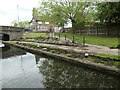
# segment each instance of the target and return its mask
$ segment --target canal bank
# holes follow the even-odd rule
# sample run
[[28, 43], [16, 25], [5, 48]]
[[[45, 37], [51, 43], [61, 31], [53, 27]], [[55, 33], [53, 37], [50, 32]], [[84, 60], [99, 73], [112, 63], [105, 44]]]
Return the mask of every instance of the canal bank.
[[85, 61], [81, 59], [67, 57], [67, 56], [62, 55], [49, 52], [38, 49], [33, 48], [26, 46], [22, 46], [24, 45], [17, 44], [6, 42], [4, 43], [8, 44], [21, 48], [34, 53], [39, 53], [44, 55], [47, 56], [62, 60], [69, 62], [75, 63], [80, 65], [86, 67], [96, 70], [100, 71], [101, 72], [105, 72], [103, 73], [114, 75], [120, 77], [120, 70], [117, 68], [111, 67], [96, 63], [88, 61]]
[[[2, 63], [2, 88], [19, 88], [20, 90], [24, 88], [31, 89], [37, 88], [42, 89], [48, 88], [52, 89], [57, 88], [112, 88], [116, 89], [120, 87], [119, 85], [120, 85], [119, 79], [118, 77], [107, 74], [102, 73], [89, 68], [82, 67], [80, 64], [76, 64], [70, 63], [66, 61], [60, 59], [60, 60], [50, 57], [46, 57], [46, 55], [41, 55], [41, 53], [32, 53], [26, 50], [21, 49], [14, 46], [5, 44], [6, 48], [7, 46], [7, 51], [6, 49], [3, 50], [3, 53], [5, 53], [9, 52], [7, 56], [3, 56], [2, 60], [0, 63], [1, 65]], [[11, 50], [12, 56], [10, 53]], [[8, 49], [8, 46], [9, 47], [11, 48]], [[13, 50], [14, 47], [14, 52]]]

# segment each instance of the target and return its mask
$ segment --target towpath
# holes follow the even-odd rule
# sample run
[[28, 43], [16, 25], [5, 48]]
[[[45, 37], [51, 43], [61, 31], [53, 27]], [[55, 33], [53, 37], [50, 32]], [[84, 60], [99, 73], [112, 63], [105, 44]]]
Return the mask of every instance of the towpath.
[[[40, 44], [44, 46], [52, 47], [56, 47], [62, 49], [69, 50], [73, 50], [79, 52], [81, 51], [91, 53], [104, 54], [113, 55], [118, 56], [119, 54], [118, 55], [119, 51], [118, 49], [110, 49], [109, 47], [103, 46], [94, 45], [90, 44], [86, 44], [86, 46], [85, 47], [71, 46], [59, 45], [51, 44], [39, 43], [35, 43], [36, 44]], [[32, 43], [34, 42], [23, 42], [26, 43]]]

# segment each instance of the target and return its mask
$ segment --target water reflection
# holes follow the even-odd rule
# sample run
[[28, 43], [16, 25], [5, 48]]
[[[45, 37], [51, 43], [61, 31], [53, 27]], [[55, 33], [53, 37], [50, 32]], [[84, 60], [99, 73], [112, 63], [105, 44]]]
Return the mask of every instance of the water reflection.
[[0, 53], [2, 56], [0, 58], [5, 59], [3, 58], [8, 58], [16, 56], [25, 55], [27, 53], [23, 50], [18, 48], [12, 47], [14, 46], [5, 45], [5, 47], [3, 47], [1, 51], [3, 52], [0, 52]]
[[[117, 78], [107, 75], [97, 72], [87, 69], [81, 67], [77, 65], [72, 64], [61, 60], [56, 60], [48, 58], [46, 58], [43, 56], [35, 54], [30, 53], [25, 51], [21, 49], [10, 46], [7, 46], [11, 48], [3, 50], [3, 54], [4, 53], [2, 57], [3, 57], [2, 61], [0, 63], [2, 66], [0, 69], [2, 69], [2, 87], [5, 88], [65, 88], [63, 87], [68, 88], [91, 88], [110, 87], [114, 87], [118, 88], [120, 83], [118, 78]], [[15, 50], [10, 50], [10, 49], [14, 49]], [[8, 55], [5, 54], [7, 53]], [[1, 84], [1, 80], [0, 82]]]
[[42, 74], [39, 73], [39, 70], [36, 64], [36, 59], [34, 58], [36, 58], [34, 54], [29, 53], [23, 50], [12, 46], [6, 45], [6, 47], [2, 49], [2, 59], [0, 63], [2, 67], [0, 67], [0, 68], [2, 71], [2, 81], [1, 80], [0, 83], [2, 82], [2, 89], [3, 88], [44, 88], [44, 86], [42, 82], [43, 82], [43, 78]]
[[44, 83], [45, 87], [64, 88], [62, 87], [67, 88], [93, 88], [108, 87], [106, 88], [115, 87], [119, 87], [120, 83], [117, 78], [114, 78], [110, 76], [102, 74], [98, 72], [93, 71], [83, 68], [80, 67], [66, 62], [59, 61], [48, 59], [47, 61], [44, 57], [44, 59], [40, 59], [39, 63], [39, 67], [40, 73], [42, 73], [43, 74], [45, 79]]
[[30, 53], [26, 53], [26, 55], [18, 56], [5, 59], [3, 59], [2, 64], [2, 87], [5, 88], [43, 88], [44, 86], [42, 82], [43, 82], [43, 77], [41, 73], [39, 73], [39, 69], [38, 69], [35, 61], [35, 57], [34, 55]]

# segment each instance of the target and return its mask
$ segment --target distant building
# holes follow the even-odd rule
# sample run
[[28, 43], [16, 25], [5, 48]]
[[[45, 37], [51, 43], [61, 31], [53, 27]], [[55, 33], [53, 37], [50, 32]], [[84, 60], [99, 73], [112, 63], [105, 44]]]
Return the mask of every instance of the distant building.
[[33, 9], [32, 15], [32, 19], [29, 23], [29, 26], [33, 31], [38, 32], [49, 32], [49, 28], [51, 25], [54, 29], [54, 32], [59, 32], [60, 31], [60, 27], [57, 25], [50, 24], [49, 22], [44, 22], [39, 19], [38, 18], [38, 17], [34, 15], [34, 11]]

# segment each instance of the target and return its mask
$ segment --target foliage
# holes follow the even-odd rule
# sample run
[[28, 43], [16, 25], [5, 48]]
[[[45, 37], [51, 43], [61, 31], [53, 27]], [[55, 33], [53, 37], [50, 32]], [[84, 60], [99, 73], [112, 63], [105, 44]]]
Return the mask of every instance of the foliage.
[[56, 0], [52, 0], [48, 2], [42, 2], [42, 4], [39, 9], [40, 14], [38, 15], [40, 15], [40, 19], [42, 19], [46, 21], [47, 20], [49, 20], [49, 22], [57, 24], [61, 26], [62, 26], [66, 23], [68, 22], [72, 22], [73, 29], [74, 31], [75, 27], [79, 27], [82, 23], [83, 25], [85, 21], [85, 15], [88, 15], [86, 14], [88, 10], [89, 9], [85, 9], [89, 7], [90, 3], [91, 2], [73, 2], [69, 0], [64, 0], [64, 2]]
[[97, 6], [98, 14], [97, 12], [97, 17], [101, 22], [114, 23], [120, 23], [120, 2], [101, 2], [103, 3], [98, 3]]
[[11, 26], [18, 27], [19, 26], [25, 28], [26, 27], [27, 29], [28, 25], [28, 22], [30, 21], [23, 21], [19, 22], [19, 25], [18, 23], [15, 19], [11, 24], [13, 25]]
[[20, 27], [22, 27], [27, 28], [28, 26], [29, 21], [22, 21], [19, 23]]
[[18, 27], [18, 23], [15, 19], [14, 21], [12, 21], [11, 25], [15, 27]]
[[102, 57], [105, 58], [109, 58], [113, 59], [120, 60], [120, 56], [111, 55], [105, 54], [97, 54], [96, 56]]
[[74, 33], [76, 31], [74, 30], [81, 28], [81, 27], [83, 28], [86, 24], [89, 25], [93, 25], [96, 21], [111, 23], [120, 23], [120, 2], [88, 2], [84, 1], [78, 2], [73, 2], [70, 0], [65, 0], [61, 1], [55, 0], [51, 0], [47, 2], [42, 2], [42, 5], [40, 6], [38, 10], [39, 12], [39, 16], [41, 17], [38, 17], [44, 21], [48, 21], [48, 19], [50, 23], [58, 24], [58, 25], [63, 26], [65, 26], [63, 25], [67, 23], [70, 22], [72, 23], [72, 29]]
[[63, 15], [61, 11], [59, 6], [57, 6], [55, 2], [42, 2], [42, 4], [39, 8], [39, 13], [40, 11], [39, 15], [41, 20], [44, 21], [48, 21], [48, 19], [50, 23], [55, 24], [62, 26], [64, 25], [65, 22], [66, 24], [66, 17], [64, 16]]

